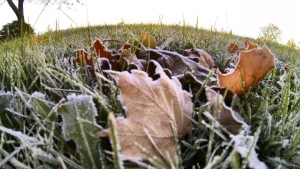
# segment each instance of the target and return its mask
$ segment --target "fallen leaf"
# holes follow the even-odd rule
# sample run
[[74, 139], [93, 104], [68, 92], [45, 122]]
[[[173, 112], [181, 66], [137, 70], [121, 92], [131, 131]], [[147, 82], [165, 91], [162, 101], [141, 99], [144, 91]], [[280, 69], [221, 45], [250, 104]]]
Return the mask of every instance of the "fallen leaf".
[[99, 39], [95, 39], [97, 40], [94, 43], [94, 49], [96, 53], [97, 57], [102, 57], [106, 58], [111, 61], [111, 60], [116, 59], [115, 55], [113, 55], [111, 50], [107, 49], [107, 47], [105, 47]]
[[118, 53], [124, 53], [124, 50], [130, 49], [131, 47], [132, 46], [128, 43], [124, 43], [120, 49], [119, 48]]
[[135, 54], [131, 53], [131, 49], [129, 48], [123, 48], [122, 50], [118, 50], [123, 52], [118, 54], [121, 56], [120, 57], [119, 62], [122, 59], [124, 59], [131, 68], [134, 67], [134, 69], [143, 70], [145, 71], [146, 69], [146, 64], [146, 60], [138, 59]]
[[229, 54], [233, 55], [231, 54], [236, 54], [239, 50], [239, 48], [237, 44], [235, 43], [231, 43], [227, 49], [229, 53]]
[[126, 57], [122, 57], [125, 61], [126, 59], [126, 61], [129, 66], [129, 70], [137, 69], [138, 70], [146, 71], [148, 63], [146, 60], [140, 59], [137, 58], [136, 55], [132, 55], [131, 57], [130, 55]]
[[249, 39], [246, 39], [244, 43], [245, 46], [240, 48], [239, 47], [235, 42], [230, 44], [228, 48], [227, 48], [230, 55], [237, 54], [238, 54], [239, 51], [244, 51], [253, 49], [258, 48], [258, 45], [257, 44], [253, 44]]
[[251, 43], [249, 39], [246, 39], [245, 43], [244, 41], [245, 49], [245, 50], [249, 50], [253, 49], [258, 48], [258, 45], [252, 43], [252, 41]]
[[[113, 59], [118, 59], [114, 54], [113, 56], [112, 51], [108, 50], [101, 42], [99, 39], [96, 39], [93, 45], [92, 50], [95, 50], [96, 54], [96, 56], [102, 58], [106, 58], [110, 61], [115, 60]], [[94, 67], [94, 61], [91, 54], [82, 49], [78, 49], [80, 50], [76, 50], [76, 56], [74, 60], [75, 61], [80, 64], [85, 66], [87, 65], [91, 67]]]
[[183, 53], [183, 55], [188, 57], [188, 58], [193, 60], [199, 63], [205, 67], [209, 69], [211, 69], [215, 66], [214, 63], [214, 62], [212, 58], [205, 50], [196, 48], [191, 48], [193, 49], [185, 49]]
[[76, 56], [74, 60], [75, 61], [81, 65], [86, 66], [87, 66], [87, 65], [92, 67], [94, 66], [94, 62], [92, 56], [89, 55], [88, 52], [87, 52], [82, 49], [78, 49], [80, 50], [76, 50]]
[[261, 48], [256, 48], [246, 51], [242, 51], [239, 56], [234, 71], [230, 72], [226, 74], [222, 74], [219, 70], [217, 70], [218, 82], [219, 86], [228, 88], [229, 90], [238, 95], [242, 95], [246, 92], [248, 92], [251, 88], [256, 86], [264, 76], [266, 76], [269, 71], [275, 67], [275, 63], [274, 56], [270, 51], [266, 45]]
[[93, 57], [92, 59], [92, 54], [87, 52], [83, 50], [77, 50], [76, 53], [76, 58], [73, 60], [80, 64], [86, 66], [88, 66], [93, 75], [95, 70], [93, 70], [94, 67], [100, 71], [99, 67], [101, 67], [101, 70], [109, 70], [111, 69], [120, 71], [124, 70], [128, 70], [128, 65], [130, 69], [134, 69], [145, 70], [145, 66], [147, 65], [145, 60], [139, 59], [135, 56], [137, 55], [131, 53], [131, 48], [130, 50], [131, 45], [127, 43], [124, 43], [121, 49], [118, 50], [118, 53], [114, 54], [113, 55], [112, 51], [105, 47], [99, 39], [96, 39], [93, 46], [90, 50], [94, 50], [96, 54], [96, 58], [97, 62], [94, 62]]
[[[150, 49], [150, 58], [153, 59], [157, 59], [157, 62], [164, 68], [169, 69], [172, 73], [172, 75], [178, 77], [183, 76], [187, 73], [189, 72], [193, 74], [199, 81], [204, 82], [210, 72], [211, 71], [207, 68], [193, 61], [182, 55], [175, 52], [172, 52], [164, 50], [156, 50]], [[217, 81], [216, 80], [216, 75], [214, 74], [209, 78], [209, 83]]]
[[147, 32], [143, 32], [141, 38], [141, 43], [145, 46], [143, 47], [155, 49], [157, 44], [155, 38], [152, 36]]
[[225, 105], [224, 100], [222, 95], [210, 88], [206, 88], [205, 91], [206, 91], [206, 95], [208, 102], [211, 106], [211, 113], [221, 125], [222, 126], [234, 134], [237, 134], [243, 127], [248, 133], [250, 128], [249, 127], [245, 122], [241, 116], [239, 114], [229, 107]]
[[95, 69], [100, 70], [111, 70], [112, 67], [108, 59], [106, 58], [97, 58], [97, 64], [95, 65]]
[[189, 73], [184, 74], [183, 76], [179, 76], [178, 78], [180, 81], [183, 87], [183, 89], [188, 90], [186, 91], [191, 91], [193, 93], [197, 93], [203, 84], [203, 82], [197, 79], [193, 74], [188, 72]]
[[[147, 73], [139, 70], [132, 70], [131, 74], [128, 72], [104, 71], [114, 77], [120, 88], [120, 100], [126, 112], [126, 117], [116, 117], [116, 127], [123, 156], [128, 159], [142, 159], [151, 161], [146, 154], [141, 151], [136, 145], [137, 144], [144, 148], [149, 153], [160, 161], [166, 164], [165, 157], [170, 157], [170, 158], [174, 164], [178, 159], [178, 155], [176, 150], [178, 145], [175, 140], [176, 135], [174, 135], [172, 125], [174, 125], [180, 138], [189, 133], [191, 122], [189, 118], [191, 117], [193, 110], [193, 105], [191, 99], [191, 95], [181, 89], [181, 85], [177, 78], [170, 79], [164, 72], [162, 67], [156, 61], [152, 61], [156, 66], [156, 73], [159, 77], [158, 79], [154, 80], [147, 75]], [[150, 135], [161, 154], [154, 147], [150, 140]], [[107, 135], [107, 130], [102, 130], [99, 135]]]
[[95, 77], [95, 71], [94, 63], [98, 61], [94, 61], [94, 59], [89, 53], [82, 49], [79, 50], [76, 50], [76, 57], [74, 58], [72, 58], [72, 62], [76, 65], [75, 61], [76, 62], [83, 68], [84, 68], [86, 74], [90, 82], [92, 83], [92, 78]]
[[204, 103], [207, 102], [207, 99], [205, 95], [205, 92], [202, 92], [202, 89], [204, 89], [204, 86], [211, 86], [210, 88], [215, 91], [218, 92], [223, 95], [226, 94], [226, 96], [224, 100], [227, 105], [230, 105], [233, 99], [234, 94], [230, 91], [223, 87], [219, 87], [214, 84], [216, 83], [208, 83], [204, 85], [204, 83], [198, 80], [194, 75], [190, 73], [187, 73], [182, 76], [177, 76], [177, 77], [180, 81], [184, 90], [192, 92], [194, 95], [194, 106], [200, 106]]

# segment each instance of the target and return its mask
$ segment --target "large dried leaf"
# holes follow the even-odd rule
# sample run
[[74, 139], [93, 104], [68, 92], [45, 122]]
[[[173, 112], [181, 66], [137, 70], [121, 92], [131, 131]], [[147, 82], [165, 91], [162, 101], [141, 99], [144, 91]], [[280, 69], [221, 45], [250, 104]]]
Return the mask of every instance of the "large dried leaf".
[[[152, 61], [156, 66], [155, 74], [159, 76], [158, 80], [154, 80], [148, 76], [145, 72], [133, 69], [131, 74], [127, 72], [105, 71], [115, 78], [120, 88], [120, 100], [126, 111], [126, 117], [117, 117], [116, 122], [116, 126], [123, 155], [127, 158], [137, 158], [152, 161], [134, 144], [138, 144], [153, 156], [156, 156], [159, 161], [164, 162], [163, 157], [170, 157], [175, 164], [178, 155], [176, 150], [177, 144], [175, 140], [175, 136], [173, 131], [172, 124], [175, 126], [179, 137], [186, 135], [190, 130], [190, 120], [193, 110], [193, 106], [190, 94], [182, 90], [180, 82], [175, 78], [170, 79], [164, 72], [161, 66], [156, 61]], [[148, 132], [155, 144], [162, 154], [162, 155], [156, 150], [147, 135]], [[103, 133], [108, 131], [102, 131]]]
[[274, 56], [266, 46], [261, 47], [263, 48], [256, 48], [246, 51], [240, 52], [235, 70], [226, 74], [222, 74], [219, 70], [217, 71], [218, 79], [219, 86], [228, 88], [229, 90], [238, 95], [242, 95], [247, 92], [253, 87], [257, 85], [264, 76], [266, 76], [269, 71], [275, 67], [275, 63]]
[[188, 49], [184, 50], [184, 51], [183, 55], [188, 57], [188, 58], [197, 62], [205, 67], [209, 69], [211, 69], [215, 66], [214, 63], [213, 59], [212, 58], [205, 50], [196, 48], [191, 48], [193, 49]]
[[212, 109], [212, 114], [222, 126], [232, 133], [236, 134], [243, 128], [247, 131], [249, 130], [249, 126], [248, 126], [240, 115], [229, 107], [225, 105], [224, 101], [223, 96], [218, 93], [212, 89], [210, 88], [206, 88], [206, 93], [207, 99]]
[[[209, 73], [210, 73], [210, 70], [199, 64], [191, 60], [186, 57], [175, 52], [172, 52], [164, 50], [150, 50], [151, 54], [150, 58], [156, 58], [158, 62], [164, 68], [169, 69], [172, 73], [173, 76], [176, 76], [180, 78], [182, 76], [189, 72], [193, 74], [193, 76], [197, 78], [200, 82], [202, 82], [207, 78]], [[212, 83], [216, 81], [216, 75], [214, 74], [209, 78], [209, 83]]]

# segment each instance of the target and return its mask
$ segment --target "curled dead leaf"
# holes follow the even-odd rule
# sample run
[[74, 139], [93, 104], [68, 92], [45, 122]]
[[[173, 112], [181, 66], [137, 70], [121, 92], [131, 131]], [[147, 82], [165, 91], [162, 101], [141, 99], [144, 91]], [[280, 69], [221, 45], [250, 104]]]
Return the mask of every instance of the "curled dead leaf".
[[206, 95], [208, 102], [211, 106], [211, 112], [212, 114], [221, 125], [222, 126], [234, 134], [237, 134], [242, 128], [249, 132], [250, 127], [247, 125], [243, 119], [239, 114], [229, 107], [225, 105], [224, 100], [222, 95], [210, 88], [206, 88], [205, 91], [206, 91]]
[[266, 76], [269, 71], [275, 67], [275, 61], [274, 56], [266, 45], [261, 48], [256, 48], [246, 51], [240, 52], [235, 69], [233, 71], [226, 74], [222, 74], [218, 69], [217, 71], [218, 79], [218, 83], [220, 87], [225, 87], [234, 93], [238, 95], [242, 95], [247, 92], [253, 87], [257, 85], [264, 76]]
[[[164, 50], [157, 50], [149, 49], [150, 53], [150, 58], [153, 59], [157, 59], [157, 62], [164, 68], [169, 69], [172, 73], [172, 75], [177, 77], [182, 76], [189, 72], [193, 74], [193, 76], [197, 78], [198, 80], [202, 82], [206, 80], [210, 71], [209, 69], [197, 63], [178, 53]], [[209, 78], [209, 83], [217, 82], [216, 81], [216, 75], [214, 74]]]
[[205, 50], [196, 48], [191, 48], [193, 49], [185, 49], [183, 53], [183, 55], [188, 57], [190, 59], [195, 61], [199, 63], [205, 67], [209, 69], [211, 69], [215, 66], [214, 63], [213, 59], [212, 58]]
[[156, 40], [156, 39], [147, 32], [143, 32], [141, 36], [141, 43], [145, 46], [143, 47], [155, 49], [157, 45]]
[[[174, 135], [172, 124], [174, 125], [180, 138], [189, 133], [191, 123], [189, 118], [191, 117], [193, 110], [193, 105], [191, 99], [191, 95], [181, 89], [181, 85], [177, 78], [170, 79], [164, 72], [162, 67], [155, 61], [151, 61], [156, 65], [155, 74], [159, 76], [159, 79], [154, 80], [147, 75], [147, 73], [139, 70], [132, 70], [132, 73], [127, 72], [105, 71], [117, 80], [116, 81], [120, 88], [120, 100], [126, 111], [126, 117], [116, 117], [116, 126], [119, 136], [119, 140], [124, 157], [130, 159], [137, 159], [150, 160], [147, 155], [142, 152], [135, 144], [137, 144], [144, 148], [147, 152], [154, 156], [160, 161], [164, 163], [167, 161], [164, 158], [169, 156], [173, 162], [176, 162], [178, 155], [176, 150], [177, 144], [175, 140], [176, 135]], [[157, 147], [162, 154], [157, 151], [149, 139], [150, 136]], [[104, 135], [108, 135], [106, 130], [104, 130]]]

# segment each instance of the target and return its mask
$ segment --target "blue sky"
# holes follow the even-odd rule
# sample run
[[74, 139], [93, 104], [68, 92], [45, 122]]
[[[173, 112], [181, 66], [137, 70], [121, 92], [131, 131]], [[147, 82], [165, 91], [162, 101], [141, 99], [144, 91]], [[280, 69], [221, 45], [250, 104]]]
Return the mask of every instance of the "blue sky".
[[[183, 23], [183, 19], [186, 24], [195, 25], [198, 17], [198, 23], [199, 27], [210, 29], [215, 28], [219, 30], [231, 31], [235, 34], [257, 38], [261, 27], [272, 23], [278, 26], [282, 31], [281, 42], [286, 43], [289, 39], [293, 39], [296, 43], [300, 42], [300, 35], [298, 32], [300, 26], [297, 22], [299, 8], [297, 0], [287, 0], [283, 1], [279, 0], [254, 0], [250, 1], [242, 0], [166, 0], [153, 0], [149, 1], [139, 0], [85, 0], [83, 5], [76, 5], [71, 8], [63, 7], [61, 11], [57, 10], [57, 6], [50, 6], [45, 9], [38, 20], [37, 19], [42, 10], [44, 5], [38, 4], [34, 1], [30, 3], [25, 1], [25, 20], [34, 26], [35, 32], [40, 33], [45, 32], [48, 27], [55, 29], [56, 23], [59, 23], [59, 28], [62, 29], [79, 26], [106, 24], [115, 24], [124, 21], [127, 23], [149, 23], [147, 22], [157, 23], [160, 21], [167, 24], [174, 24]], [[17, 18], [6, 2], [0, 6], [0, 27], [9, 22]], [[0, 4], [4, 1], [5, 0], [0, 0]]]

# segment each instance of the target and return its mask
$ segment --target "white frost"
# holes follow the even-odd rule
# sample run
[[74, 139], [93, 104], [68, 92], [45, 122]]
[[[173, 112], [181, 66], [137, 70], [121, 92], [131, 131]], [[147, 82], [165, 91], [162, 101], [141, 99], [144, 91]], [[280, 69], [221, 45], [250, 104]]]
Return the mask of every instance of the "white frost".
[[39, 92], [35, 92], [30, 95], [34, 98], [46, 99], [45, 98], [45, 94]]
[[254, 136], [249, 136], [237, 135], [233, 137], [235, 143], [234, 146], [235, 151], [236, 151], [240, 154], [242, 158], [246, 158], [250, 150], [249, 160], [248, 158], [249, 163], [249, 167], [255, 169], [267, 169], [267, 166], [257, 158], [257, 154], [254, 149], [255, 146], [252, 146], [254, 140]]

